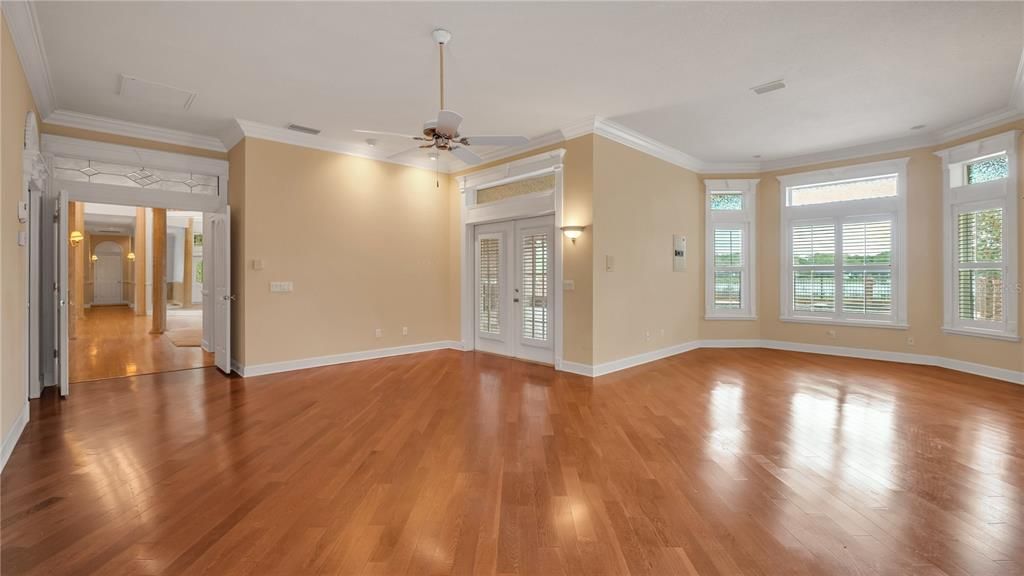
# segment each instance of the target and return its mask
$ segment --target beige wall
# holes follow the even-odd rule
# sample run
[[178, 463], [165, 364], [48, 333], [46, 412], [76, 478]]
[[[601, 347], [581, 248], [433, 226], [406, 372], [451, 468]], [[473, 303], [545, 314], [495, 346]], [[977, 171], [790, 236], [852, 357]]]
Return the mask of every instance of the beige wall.
[[[701, 321], [701, 339], [740, 339], [757, 338], [939, 356], [1013, 370], [1024, 371], [1024, 344], [983, 338], [944, 334], [941, 329], [943, 320], [942, 203], [943, 188], [941, 159], [934, 155], [934, 151], [1014, 129], [1024, 130], [1024, 121], [1006, 125], [947, 144], [889, 154], [751, 175], [708, 175], [707, 178], [760, 178], [758, 189], [758, 322], [724, 321]], [[780, 186], [777, 178], [782, 175], [908, 156], [908, 230], [909, 330], [901, 330], [780, 322], [779, 317], [780, 253]], [[1020, 250], [1020, 269], [1024, 271], [1024, 250]], [[1020, 202], [1020, 221], [1024, 222], [1024, 202]], [[1024, 166], [1024, 141], [1019, 146]], [[1024, 177], [1018, 182], [1024, 196]], [[1017, 297], [1022, 307], [1024, 303], [1018, 288]], [[835, 338], [827, 336], [828, 330], [835, 330]], [[914, 339], [914, 346], [907, 343], [908, 336]]]
[[[454, 339], [449, 322], [450, 232], [449, 180], [443, 177], [435, 187], [435, 172], [247, 137], [244, 144], [244, 253], [243, 356], [247, 366], [364, 350]], [[270, 281], [293, 281], [294, 293], [271, 294]], [[253, 270], [252, 261], [262, 259], [264, 270]], [[383, 329], [383, 338], [375, 338], [376, 328]], [[410, 328], [408, 337], [400, 334], [403, 326]]]
[[[703, 204], [697, 174], [602, 137], [596, 137], [594, 145], [594, 365], [696, 340], [698, 336], [698, 320], [701, 312], [703, 283]], [[672, 272], [673, 233], [687, 237], [687, 268], [685, 272]], [[606, 270], [606, 256], [614, 258], [614, 271]]]
[[0, 233], [0, 276], [3, 288], [0, 298], [0, 402], [0, 428], [5, 438], [24, 406], [27, 396], [27, 344], [25, 335], [27, 322], [27, 249], [16, 244], [16, 230], [27, 230], [27, 225], [17, 221], [17, 205], [22, 199], [22, 157], [24, 128], [27, 113], [35, 110], [35, 105], [6, 23], [0, 16], [0, 125], [0, 198], [2, 226]]

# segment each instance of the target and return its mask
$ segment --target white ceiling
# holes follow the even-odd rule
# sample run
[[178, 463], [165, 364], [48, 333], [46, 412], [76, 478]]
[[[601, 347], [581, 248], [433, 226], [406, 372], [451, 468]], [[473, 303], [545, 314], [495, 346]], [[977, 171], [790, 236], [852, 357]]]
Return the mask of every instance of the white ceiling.
[[[708, 162], [750, 162], [753, 156], [783, 158], [909, 136], [911, 126], [923, 124], [934, 130], [1006, 109], [1011, 102], [1024, 40], [1024, 5], [1016, 3], [446, 3], [374, 3], [40, 2], [35, 7], [57, 108], [219, 137], [238, 118], [280, 127], [292, 122], [321, 128], [325, 137], [362, 147], [363, 137], [351, 132], [355, 127], [411, 133], [438, 111], [437, 52], [429, 31], [441, 25], [454, 33], [447, 58], [448, 107], [465, 115], [462, 133], [541, 135], [590, 117], [602, 117]], [[121, 73], [198, 92], [189, 111], [128, 101], [116, 94]], [[748, 88], [782, 77], [787, 89], [757, 97]], [[404, 143], [381, 141], [385, 152], [399, 151]]]

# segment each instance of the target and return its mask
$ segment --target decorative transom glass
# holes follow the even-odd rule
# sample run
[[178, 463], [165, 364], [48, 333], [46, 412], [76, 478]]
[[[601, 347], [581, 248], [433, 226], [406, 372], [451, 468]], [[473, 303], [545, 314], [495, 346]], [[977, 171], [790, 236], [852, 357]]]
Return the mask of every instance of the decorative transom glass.
[[738, 211], [743, 209], [743, 197], [742, 193], [734, 192], [718, 192], [710, 194], [710, 209], [716, 211]]
[[64, 180], [116, 185], [178, 192], [213, 195], [218, 193], [218, 177], [193, 173], [158, 169], [62, 157], [54, 157], [54, 171], [57, 178]]
[[968, 184], [976, 184], [1006, 178], [1008, 177], [1008, 159], [1005, 153], [997, 156], [982, 159], [969, 163], [966, 168]]

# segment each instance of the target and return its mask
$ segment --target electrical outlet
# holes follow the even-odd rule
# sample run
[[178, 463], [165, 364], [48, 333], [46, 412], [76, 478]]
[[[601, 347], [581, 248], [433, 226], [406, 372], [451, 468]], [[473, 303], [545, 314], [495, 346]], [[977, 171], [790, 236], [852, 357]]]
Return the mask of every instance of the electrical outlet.
[[607, 272], [613, 272], [615, 266], [614, 257], [610, 255], [606, 255], [605, 259], [606, 269]]
[[836, 330], [832, 329], [830, 329], [826, 331], [826, 335], [830, 338], [836, 338]]
[[375, 330], [375, 334], [376, 338], [381, 338], [383, 335], [383, 331], [380, 327]]
[[909, 337], [907, 337], [906, 340], [907, 345], [912, 346], [916, 345], [915, 344], [915, 338], [911, 336]]
[[650, 330], [645, 330], [644, 333], [644, 339], [647, 343], [648, 342], [651, 340], [651, 334]]
[[574, 291], [575, 289], [575, 285], [574, 280], [564, 280], [563, 283], [563, 287], [565, 291]]
[[403, 326], [402, 329], [402, 334], [403, 336], [407, 336], [409, 334], [409, 330], [408, 327]]

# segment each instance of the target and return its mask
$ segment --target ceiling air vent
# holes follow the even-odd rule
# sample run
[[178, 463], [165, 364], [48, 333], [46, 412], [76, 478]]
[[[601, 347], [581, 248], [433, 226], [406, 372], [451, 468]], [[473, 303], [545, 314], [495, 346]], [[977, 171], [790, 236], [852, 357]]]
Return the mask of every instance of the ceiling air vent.
[[750, 89], [756, 94], [761, 95], [786, 88], [785, 82], [781, 79], [770, 82], [753, 87]]
[[312, 135], [320, 135], [321, 130], [313, 128], [292, 123], [287, 126], [289, 130]]

